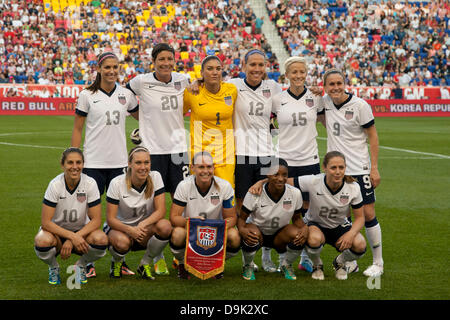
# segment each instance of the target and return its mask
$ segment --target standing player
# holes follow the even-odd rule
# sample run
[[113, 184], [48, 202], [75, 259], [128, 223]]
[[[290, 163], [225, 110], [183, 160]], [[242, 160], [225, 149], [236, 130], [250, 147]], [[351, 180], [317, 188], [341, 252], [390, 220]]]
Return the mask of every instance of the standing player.
[[[274, 113], [275, 113], [279, 128], [278, 147], [279, 156], [287, 161], [289, 168], [288, 175], [291, 177], [315, 174], [320, 174], [320, 164], [317, 141], [316, 140], [317, 135], [316, 122], [321, 121], [325, 126], [324, 119], [324, 115], [318, 115], [323, 109], [323, 98], [314, 94], [305, 87], [305, 83], [307, 74], [307, 64], [304, 58], [296, 56], [288, 58], [285, 63], [286, 76], [290, 84], [289, 88], [273, 98]], [[312, 272], [312, 264], [305, 251], [302, 254], [299, 269]], [[303, 195], [304, 200], [308, 202], [307, 195]]]
[[[234, 121], [236, 157], [235, 180], [236, 203], [238, 215], [242, 206], [243, 200], [250, 186], [264, 177], [260, 174], [262, 166], [268, 164], [274, 157], [274, 152], [272, 142], [272, 136], [270, 130], [270, 122], [272, 111], [272, 100], [274, 96], [281, 92], [281, 88], [279, 84], [272, 80], [264, 80], [267, 61], [264, 53], [256, 48], [247, 52], [244, 58], [243, 68], [245, 72], [245, 79], [236, 78], [228, 81], [236, 86], [238, 94], [235, 106]], [[277, 268], [270, 258], [270, 248], [263, 248], [262, 259], [262, 265], [264, 270], [270, 272], [276, 272]]]
[[263, 245], [270, 248], [275, 248], [279, 253], [287, 252], [281, 263], [281, 269], [286, 279], [295, 280], [296, 276], [292, 268], [293, 261], [299, 256], [308, 235], [308, 228], [304, 223], [301, 216], [302, 206], [303, 202], [300, 190], [286, 184], [288, 177], [288, 165], [286, 161], [282, 159], [276, 159], [268, 170], [268, 182], [262, 186], [262, 191], [260, 195], [254, 195], [248, 192], [245, 197], [238, 221], [238, 226], [240, 234], [242, 238], [242, 249], [244, 258], [243, 277], [246, 280], [255, 280], [254, 272], [252, 265], [253, 259], [258, 249]]
[[[188, 78], [182, 74], [173, 72], [175, 64], [175, 51], [171, 46], [165, 43], [159, 43], [152, 49], [152, 56], [155, 72], [136, 76], [126, 86], [139, 97], [139, 135], [142, 141], [142, 145], [150, 151], [151, 156], [152, 170], [160, 172], [166, 191], [170, 193], [172, 198], [177, 186], [189, 173], [189, 161], [183, 113], [183, 96], [184, 90], [189, 84]], [[163, 255], [155, 258], [155, 270], [156, 274], [169, 274]]]
[[[188, 279], [189, 275], [184, 266], [184, 256], [186, 244], [186, 218], [213, 219], [222, 219], [227, 220], [227, 249], [226, 247], [227, 259], [236, 255], [240, 247], [240, 239], [238, 230], [234, 227], [236, 224], [236, 212], [233, 203], [234, 195], [234, 191], [229, 182], [214, 175], [215, 167], [212, 155], [204, 150], [194, 155], [191, 165], [191, 169], [193, 174], [179, 184], [175, 193], [170, 213], [170, 220], [174, 228], [171, 239], [170, 244], [173, 255], [178, 261], [178, 276], [182, 279]], [[222, 274], [215, 277], [220, 278]]]
[[[309, 234], [306, 249], [313, 262], [314, 267], [312, 278], [318, 280], [324, 280], [323, 265], [320, 254], [325, 243], [332, 245], [341, 253], [333, 261], [336, 277], [340, 280], [347, 280], [347, 271], [346, 262], [353, 261], [362, 257], [366, 249], [366, 242], [360, 231], [364, 225], [363, 202], [360, 189], [354, 178], [345, 175], [346, 164], [344, 155], [336, 151], [326, 153], [323, 162], [323, 168], [325, 173], [317, 175], [302, 176], [294, 179], [294, 184], [299, 187], [302, 192], [308, 192], [310, 198], [308, 211], [306, 215], [309, 228]], [[351, 207], [355, 218], [353, 224], [347, 220]]]
[[137, 272], [142, 278], [148, 280], [153, 280], [150, 263], [153, 258], [160, 255], [169, 240], [172, 229], [169, 221], [164, 219], [166, 211], [165, 202], [165, 189], [160, 173], [156, 171], [150, 171], [151, 164], [149, 151], [145, 148], [138, 146], [131, 150], [128, 157], [128, 166], [126, 174], [121, 175], [112, 180], [107, 193], [107, 232], [110, 244], [110, 251], [112, 258], [110, 277], [120, 279], [123, 260], [128, 250], [145, 250], [145, 254], [141, 260]]
[[203, 79], [204, 86], [200, 87], [198, 96], [188, 91], [184, 91], [184, 104], [185, 112], [191, 109], [190, 122], [191, 150], [191, 155], [205, 150], [213, 155], [215, 171], [215, 175], [228, 181], [234, 189], [235, 152], [233, 126], [232, 118], [237, 95], [237, 90], [235, 85], [222, 82], [222, 72], [223, 68], [222, 63], [218, 57], [212, 55], [207, 57], [202, 61], [201, 68], [201, 72]]
[[[327, 134], [328, 138], [327, 145], [327, 151], [339, 151], [344, 154], [347, 160], [346, 174], [350, 175], [356, 178], [360, 186], [364, 204], [363, 208], [365, 219], [366, 234], [373, 254], [373, 264], [364, 271], [364, 275], [374, 277], [383, 275], [382, 242], [381, 229], [375, 214], [375, 196], [374, 189], [380, 184], [380, 175], [378, 169], [378, 156], [379, 142], [371, 107], [367, 102], [345, 91], [345, 75], [337, 69], [330, 69], [324, 73], [323, 83], [326, 94], [324, 97]], [[367, 144], [367, 139], [370, 147], [370, 153]]]
[[72, 252], [82, 256], [76, 263], [81, 283], [87, 283], [86, 274], [86, 264], [97, 260], [105, 255], [108, 242], [106, 235], [99, 229], [101, 222], [101, 210], [100, 197], [97, 185], [94, 179], [82, 173], [84, 159], [82, 151], [77, 148], [68, 148], [62, 153], [61, 164], [64, 172], [53, 179], [49, 184], [44, 196], [41, 218], [41, 227], [34, 240], [35, 250], [37, 257], [49, 266], [49, 284], [56, 285], [61, 283], [59, 265], [55, 257], [60, 253], [63, 260], [68, 259]]
[[[131, 113], [133, 117], [137, 118], [138, 102], [131, 91], [116, 84], [119, 68], [119, 60], [111, 51], [100, 54], [97, 61], [97, 75], [95, 81], [80, 93], [77, 103], [71, 142], [71, 146], [79, 148], [81, 144], [83, 128], [86, 126], [83, 151], [86, 159], [83, 172], [94, 178], [97, 184], [101, 196], [107, 189], [111, 180], [122, 173], [127, 165], [127, 153], [125, 127], [127, 112]], [[96, 277], [94, 265], [89, 265], [87, 277]], [[124, 264], [124, 274], [134, 274]]]

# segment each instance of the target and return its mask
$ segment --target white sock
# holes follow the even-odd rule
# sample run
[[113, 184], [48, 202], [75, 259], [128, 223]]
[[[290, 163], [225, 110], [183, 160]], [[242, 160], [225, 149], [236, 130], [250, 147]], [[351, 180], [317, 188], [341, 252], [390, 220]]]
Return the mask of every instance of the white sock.
[[161, 254], [157, 256], [156, 255], [153, 259], [153, 263], [156, 264], [159, 260], [164, 259], [165, 259], [164, 254], [164, 252], [161, 252]]
[[363, 254], [357, 254], [353, 252], [349, 249], [345, 249], [336, 259], [337, 263], [341, 264], [345, 264], [345, 262], [347, 262], [357, 260], [363, 256]]
[[255, 251], [247, 252], [249, 251], [242, 251], [243, 257], [243, 258], [244, 265], [251, 265], [252, 261], [253, 262], [255, 254], [256, 254], [257, 250]]
[[171, 245], [170, 247], [171, 251], [174, 257], [178, 260], [179, 264], [184, 264], [185, 248], [173, 248]]
[[301, 252], [300, 256], [301, 258], [300, 262], [304, 262], [302, 261], [310, 259], [309, 257], [306, 249], [303, 249]]
[[373, 226], [368, 227], [366, 222], [366, 235], [370, 246], [372, 251], [373, 259], [373, 263], [378, 265], [383, 266], [382, 249], [382, 237], [381, 228], [378, 222], [376, 220], [376, 224], [372, 225]]
[[122, 254], [116, 251], [114, 247], [111, 244], [109, 247], [109, 251], [112, 257], [113, 262], [119, 262], [123, 261], [126, 254], [127, 253]]
[[80, 265], [85, 267], [89, 262], [93, 262], [103, 257], [106, 253], [106, 247], [108, 246], [95, 246], [89, 245], [89, 249], [87, 253], [82, 255], [78, 261], [77, 260], [77, 265]]
[[281, 254], [280, 257], [280, 261], [282, 261], [281, 265], [292, 265], [294, 261], [298, 258], [301, 252], [300, 250], [295, 250], [287, 246], [287, 250], [285, 254], [284, 253], [284, 258], [285, 259], [281, 260]]
[[262, 260], [270, 261], [272, 260], [271, 257], [271, 248], [265, 247], [263, 247], [262, 250]]
[[38, 258], [48, 265], [49, 265], [50, 268], [54, 268], [59, 267], [59, 265], [56, 259], [56, 248], [54, 247], [35, 247], [35, 252]]
[[323, 264], [321, 258], [320, 260], [320, 255], [323, 248], [323, 245], [321, 245], [317, 248], [311, 248], [308, 246], [305, 247], [308, 253], [308, 255], [312, 261], [314, 266], [322, 265]]
[[279, 253], [279, 257], [278, 260], [280, 265], [283, 265], [281, 264], [285, 261], [287, 254], [287, 252], [283, 252], [285, 253]]
[[158, 235], [154, 235], [149, 240], [148, 239], [146, 252], [141, 260], [140, 265], [144, 265], [149, 264], [153, 259], [155, 257], [161, 254], [168, 243], [170, 241], [167, 239], [161, 239], [156, 236]]

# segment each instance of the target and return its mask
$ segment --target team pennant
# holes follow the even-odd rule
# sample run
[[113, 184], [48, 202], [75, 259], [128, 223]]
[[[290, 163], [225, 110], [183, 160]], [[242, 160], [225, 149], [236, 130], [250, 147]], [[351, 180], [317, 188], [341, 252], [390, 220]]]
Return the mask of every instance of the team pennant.
[[186, 226], [187, 234], [186, 238], [185, 265], [186, 270], [200, 279], [205, 280], [218, 274], [224, 271], [226, 252], [226, 220], [205, 220], [189, 218]]

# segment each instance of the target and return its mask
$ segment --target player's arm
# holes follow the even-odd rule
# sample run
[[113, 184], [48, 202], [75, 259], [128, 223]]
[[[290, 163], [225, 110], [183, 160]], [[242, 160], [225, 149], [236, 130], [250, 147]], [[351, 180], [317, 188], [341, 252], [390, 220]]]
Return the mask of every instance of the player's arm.
[[80, 148], [81, 144], [82, 137], [82, 133], [84, 126], [86, 117], [76, 113], [75, 116], [74, 123], [71, 140], [71, 146], [74, 147]]
[[185, 204], [184, 206], [180, 203], [175, 203], [176, 200], [174, 198], [174, 202], [172, 204], [170, 212], [170, 221], [173, 227], [180, 227], [185, 228], [186, 226], [186, 219], [182, 215], [185, 208]]
[[147, 218], [138, 224], [146, 228], [151, 225], [156, 223], [160, 220], [164, 218], [166, 212], [165, 199], [165, 193], [160, 193], [160, 194], [154, 197], [154, 205], [155, 209], [153, 213]]
[[294, 242], [295, 245], [303, 245], [306, 241], [308, 237], [309, 231], [308, 227], [307, 226], [304, 222], [302, 216], [307, 210], [302, 207], [302, 208], [296, 211], [292, 217], [292, 222], [299, 230], [293, 242]]
[[61, 257], [66, 260], [71, 254], [72, 248], [75, 247], [78, 251], [83, 253], [87, 253], [89, 248], [88, 244], [83, 237], [71, 231], [61, 227], [56, 224], [52, 221], [55, 211], [55, 207], [50, 206], [44, 203], [42, 206], [41, 223], [42, 229], [58, 236], [61, 238], [65, 238], [69, 240], [63, 243], [63, 247], [61, 249]]
[[92, 204], [88, 204], [88, 215], [90, 219], [90, 221], [81, 229], [76, 233], [84, 238], [85, 238], [91, 233], [96, 230], [100, 228], [102, 220], [102, 210], [100, 200], [100, 198], [96, 203]]
[[377, 131], [375, 125], [371, 125], [370, 127], [364, 129], [368, 137], [370, 148], [371, 170], [370, 174], [370, 178], [373, 188], [376, 188], [380, 183], [381, 179], [378, 167], [379, 142]]
[[236, 207], [234, 206], [230, 208], [223, 208], [222, 214], [223, 218], [223, 219], [227, 221], [227, 229], [234, 227], [236, 225], [237, 221]]
[[361, 202], [358, 206], [352, 206], [352, 209], [354, 217], [351, 229], [339, 238], [336, 244], [340, 251], [351, 248], [354, 239], [364, 226], [365, 221], [363, 207]]
[[259, 243], [259, 239], [257, 235], [248, 228], [246, 222], [251, 212], [243, 205], [237, 221], [238, 230], [241, 237], [248, 245], [254, 245], [258, 243]]

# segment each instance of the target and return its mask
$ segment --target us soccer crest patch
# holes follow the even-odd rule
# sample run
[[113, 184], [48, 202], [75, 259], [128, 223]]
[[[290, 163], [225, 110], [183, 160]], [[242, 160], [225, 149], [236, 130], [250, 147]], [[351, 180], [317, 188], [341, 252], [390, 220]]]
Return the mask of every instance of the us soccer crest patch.
[[284, 199], [283, 202], [283, 209], [286, 210], [290, 210], [292, 206], [292, 200], [290, 199]]
[[225, 105], [231, 106], [233, 101], [232, 102], [232, 97], [230, 96], [226, 96], [225, 98], [224, 96], [224, 102], [227, 104]]
[[346, 204], [347, 204], [349, 200], [349, 196], [348, 194], [344, 194], [340, 196], [340, 202], [345, 205]]
[[312, 107], [314, 106], [314, 100], [311, 98], [306, 98], [305, 101], [307, 106], [311, 108]]
[[211, 204], [215, 206], [219, 204], [220, 200], [220, 196], [218, 194], [214, 194], [210, 196], [210, 198]]
[[177, 81], [178, 82], [174, 82], [174, 87], [176, 90], [180, 90], [181, 88], [181, 82]]
[[126, 97], [123, 95], [119, 95], [118, 97], [118, 101], [123, 105], [127, 104], [126, 103]]
[[270, 89], [263, 89], [262, 92], [264, 97], [266, 98], [270, 98], [271, 96], [271, 94]]
[[186, 224], [187, 233], [186, 237], [185, 266], [186, 270], [200, 279], [204, 280], [223, 272], [225, 263], [227, 235], [226, 230], [226, 220], [216, 220], [188, 218]]
[[354, 110], [346, 110], [345, 113], [345, 118], [346, 120], [350, 120], [352, 119], [354, 114], [353, 111]]
[[82, 203], [86, 201], [86, 193], [78, 193], [76, 194], [77, 198], [77, 202], [78, 200], [81, 204]]

